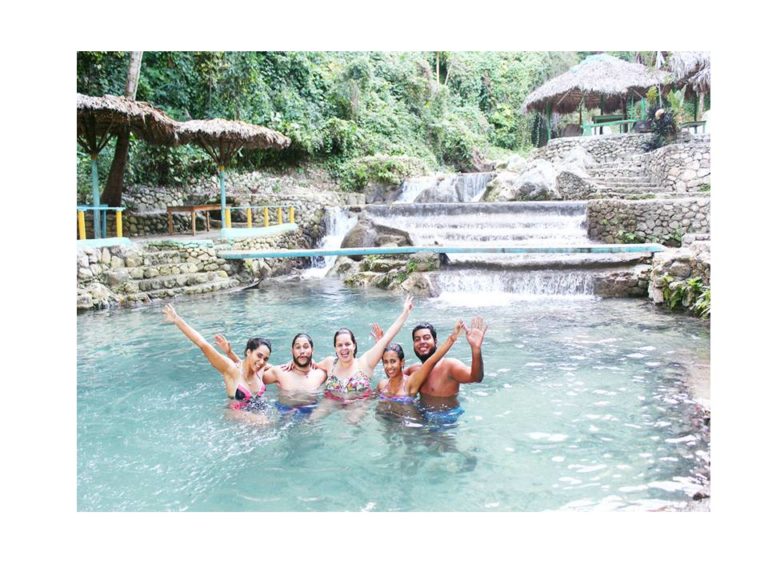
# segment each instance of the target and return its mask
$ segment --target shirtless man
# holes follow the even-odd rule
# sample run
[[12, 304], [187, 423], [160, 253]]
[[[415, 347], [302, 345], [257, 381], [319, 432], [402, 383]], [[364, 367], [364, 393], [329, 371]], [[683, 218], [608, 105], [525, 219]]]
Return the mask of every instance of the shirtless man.
[[[459, 386], [463, 383], [481, 382], [484, 375], [483, 361], [481, 348], [487, 326], [482, 317], [474, 317], [466, 331], [466, 337], [471, 349], [472, 357], [471, 367], [454, 358], [443, 358], [436, 364], [420, 389], [420, 405], [428, 423], [443, 424], [454, 424], [463, 411], [458, 401]], [[424, 363], [437, 349], [436, 340], [437, 336], [434, 327], [428, 323], [417, 324], [412, 333], [414, 354]], [[404, 370], [408, 374], [414, 372], [420, 366], [414, 365]]]
[[[274, 365], [265, 370], [263, 377], [264, 384], [278, 384], [278, 396], [276, 407], [281, 414], [306, 415], [310, 414], [317, 405], [318, 397], [323, 388], [327, 376], [325, 371], [312, 365], [313, 343], [310, 336], [301, 332], [292, 339], [292, 354], [293, 362], [291, 367]], [[215, 340], [217, 345], [232, 359], [236, 361], [237, 357], [232, 350], [231, 345], [222, 335], [216, 335]]]

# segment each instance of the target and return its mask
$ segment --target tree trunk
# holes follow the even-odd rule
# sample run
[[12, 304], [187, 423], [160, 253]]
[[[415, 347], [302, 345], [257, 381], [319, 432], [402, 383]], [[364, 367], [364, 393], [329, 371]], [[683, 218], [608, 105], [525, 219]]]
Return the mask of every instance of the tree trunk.
[[[122, 197], [124, 176], [128, 162], [129, 142], [129, 131], [126, 129], [119, 132], [116, 140], [115, 153], [104, 191], [101, 197], [101, 203], [113, 207], [119, 207], [122, 201]], [[124, 96], [135, 101], [142, 57], [143, 52], [131, 52]]]

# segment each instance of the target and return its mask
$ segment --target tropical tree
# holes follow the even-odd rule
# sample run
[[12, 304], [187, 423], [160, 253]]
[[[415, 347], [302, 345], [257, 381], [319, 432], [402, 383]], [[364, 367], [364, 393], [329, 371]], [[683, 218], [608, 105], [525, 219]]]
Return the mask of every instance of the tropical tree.
[[[104, 191], [101, 196], [101, 203], [114, 207], [119, 207], [122, 201], [122, 197], [124, 177], [128, 163], [128, 155], [130, 143], [130, 133], [128, 127], [122, 127], [118, 133], [115, 146], [114, 156]], [[132, 100], [136, 99], [142, 56], [143, 52], [130, 52], [129, 64], [126, 83], [124, 92], [124, 96]]]

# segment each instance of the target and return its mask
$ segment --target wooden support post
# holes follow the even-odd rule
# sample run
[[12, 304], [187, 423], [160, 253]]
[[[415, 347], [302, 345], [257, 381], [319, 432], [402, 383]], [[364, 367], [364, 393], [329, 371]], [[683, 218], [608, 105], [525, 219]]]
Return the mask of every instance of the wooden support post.
[[226, 225], [227, 228], [231, 228], [231, 208], [227, 207], [225, 211], [225, 215]]
[[252, 228], [252, 210], [249, 206], [246, 210], [247, 226], [248, 228]]
[[269, 211], [268, 207], [264, 207], [263, 212], [264, 227], [269, 227]]
[[278, 223], [279, 225], [283, 224], [283, 219], [282, 208], [283, 207], [279, 206], [277, 208], [277, 217]]
[[294, 212], [294, 208], [295, 207], [291, 206], [289, 208], [289, 221], [291, 224], [295, 223]]
[[77, 211], [78, 231], [80, 241], [81, 240], [85, 240], [86, 238], [85, 215], [85, 211]]
[[123, 233], [122, 226], [122, 212], [121, 210], [117, 210], [115, 214], [116, 222], [115, 220], [116, 226], [116, 235], [118, 238], [122, 238]]

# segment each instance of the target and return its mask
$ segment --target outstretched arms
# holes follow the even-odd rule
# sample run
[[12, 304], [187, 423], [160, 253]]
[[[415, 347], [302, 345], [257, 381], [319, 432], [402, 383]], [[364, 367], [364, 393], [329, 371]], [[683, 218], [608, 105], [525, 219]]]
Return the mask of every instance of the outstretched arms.
[[413, 372], [410, 375], [407, 381], [408, 395], [415, 395], [426, 380], [434, 367], [437, 363], [450, 349], [456, 341], [461, 331], [465, 327], [462, 320], [458, 320], [452, 332], [446, 339], [426, 361]]
[[171, 304], [167, 304], [163, 309], [164, 316], [167, 321], [176, 325], [195, 345], [199, 347], [213, 367], [217, 369], [220, 373], [225, 374], [235, 367], [233, 361], [216, 351], [211, 344], [206, 341], [198, 332], [184, 321], [177, 313]]
[[405, 300], [402, 312], [394, 322], [377, 342], [373, 346], [359, 358], [369, 370], [373, 370], [381, 359], [385, 348], [399, 331], [407, 319], [413, 308], [413, 297], [408, 295]]

